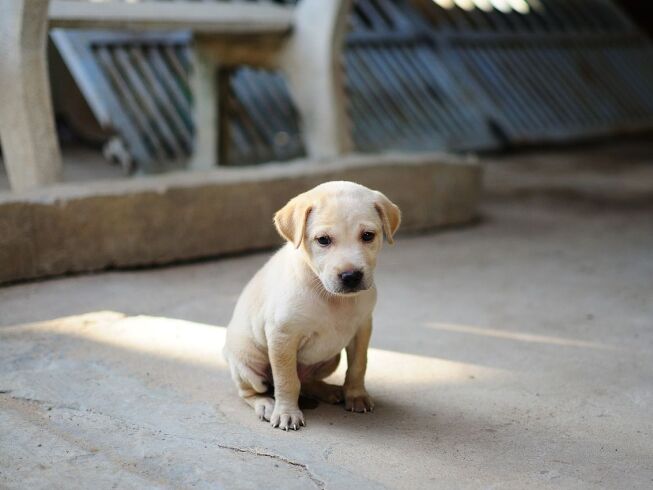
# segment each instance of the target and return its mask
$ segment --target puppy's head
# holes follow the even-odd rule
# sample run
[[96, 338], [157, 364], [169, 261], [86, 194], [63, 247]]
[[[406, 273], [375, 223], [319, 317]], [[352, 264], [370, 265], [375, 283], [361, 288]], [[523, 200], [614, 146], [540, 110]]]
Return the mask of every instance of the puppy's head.
[[294, 198], [275, 214], [274, 221], [278, 232], [296, 248], [300, 250], [308, 264], [328, 292], [338, 295], [351, 295], [373, 286], [373, 276], [377, 255], [385, 235], [389, 243], [393, 243], [393, 237], [400, 223], [401, 216], [399, 208], [381, 193], [351, 182], [340, 181], [324, 183]]

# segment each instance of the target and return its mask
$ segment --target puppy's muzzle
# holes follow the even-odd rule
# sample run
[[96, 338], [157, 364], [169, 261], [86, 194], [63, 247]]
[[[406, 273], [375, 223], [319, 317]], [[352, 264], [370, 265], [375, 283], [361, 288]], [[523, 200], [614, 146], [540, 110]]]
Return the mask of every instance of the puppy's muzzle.
[[358, 270], [353, 270], [340, 273], [339, 276], [342, 286], [343, 290], [350, 292], [354, 292], [359, 290], [364, 275], [362, 271]]

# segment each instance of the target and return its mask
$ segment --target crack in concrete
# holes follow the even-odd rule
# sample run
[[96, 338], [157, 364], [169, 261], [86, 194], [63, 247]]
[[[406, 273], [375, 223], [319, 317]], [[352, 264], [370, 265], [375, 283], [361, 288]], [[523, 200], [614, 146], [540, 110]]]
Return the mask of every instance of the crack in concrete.
[[257, 448], [243, 448], [219, 444], [216, 444], [218, 447], [242, 453], [251, 454], [257, 456], [266, 457], [277, 460], [296, 467], [301, 468], [316, 486], [317, 488], [322, 489], [326, 488], [325, 482], [316, 477], [310, 470], [306, 464], [291, 460], [281, 455], [259, 451]]
[[[21, 415], [25, 416], [37, 426], [72, 445], [86, 452], [86, 454], [74, 456], [67, 460], [73, 462], [81, 457], [95, 456], [100, 453], [100, 449], [90, 445], [82, 438], [78, 437], [59, 429], [51, 424], [39, 410], [44, 407], [48, 412], [54, 409], [69, 410], [75, 412], [103, 416], [120, 421], [121, 419], [103, 414], [90, 409], [82, 409], [78, 407], [54, 403], [50, 401], [41, 400], [28, 397], [10, 395], [6, 398], [9, 404], [14, 403], [17, 408], [21, 411]], [[112, 456], [110, 452], [105, 451], [104, 456], [118, 467], [131, 474], [160, 486], [166, 486], [169, 482], [133, 467], [127, 462]], [[11, 392], [11, 390], [7, 390], [6, 394]]]
[[[204, 441], [215, 444], [219, 448], [262, 457], [270, 458], [301, 469], [314, 484], [318, 489], [322, 490], [326, 488], [326, 483], [312, 473], [307, 464], [294, 461], [281, 455], [261, 451], [255, 448], [243, 448], [221, 444], [214, 441]], [[26, 397], [11, 395], [11, 390], [1, 390], [0, 395], [7, 394], [12, 400], [44, 407], [49, 411], [53, 409], [66, 409], [78, 412], [85, 412], [104, 417], [121, 422], [126, 426], [133, 425], [119, 417], [112, 416], [90, 408], [84, 410], [83, 408], [68, 405], [52, 403], [53, 402]], [[172, 437], [177, 437], [185, 439], [189, 438], [166, 432], [158, 431], [161, 434]], [[137, 425], [135, 428], [148, 431], [155, 433], [149, 428]]]

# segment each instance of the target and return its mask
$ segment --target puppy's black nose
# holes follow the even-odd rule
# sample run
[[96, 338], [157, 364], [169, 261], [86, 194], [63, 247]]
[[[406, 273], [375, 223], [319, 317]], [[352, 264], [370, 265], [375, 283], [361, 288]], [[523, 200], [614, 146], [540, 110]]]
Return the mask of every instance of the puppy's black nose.
[[356, 288], [360, 283], [363, 277], [363, 272], [359, 270], [354, 270], [348, 271], [343, 272], [339, 275], [342, 282], [344, 286], [350, 289]]

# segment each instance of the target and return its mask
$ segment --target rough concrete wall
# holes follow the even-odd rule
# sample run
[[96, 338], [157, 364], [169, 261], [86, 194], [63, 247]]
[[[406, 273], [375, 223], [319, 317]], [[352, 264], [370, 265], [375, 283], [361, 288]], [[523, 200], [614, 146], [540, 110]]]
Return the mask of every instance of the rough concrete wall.
[[351, 156], [332, 163], [319, 164], [304, 162], [239, 169], [221, 169], [204, 172], [170, 174], [126, 181], [111, 181], [80, 185], [63, 185], [21, 194], [0, 194], [0, 282], [116, 267], [158, 264], [264, 248], [282, 243], [272, 224], [272, 216], [289, 198], [322, 182], [333, 180], [351, 180], [382, 191], [400, 206], [403, 212], [402, 231], [414, 231], [467, 222], [475, 216], [481, 185], [481, 173], [478, 164], [436, 155], [407, 156], [386, 155], [382, 156]]

